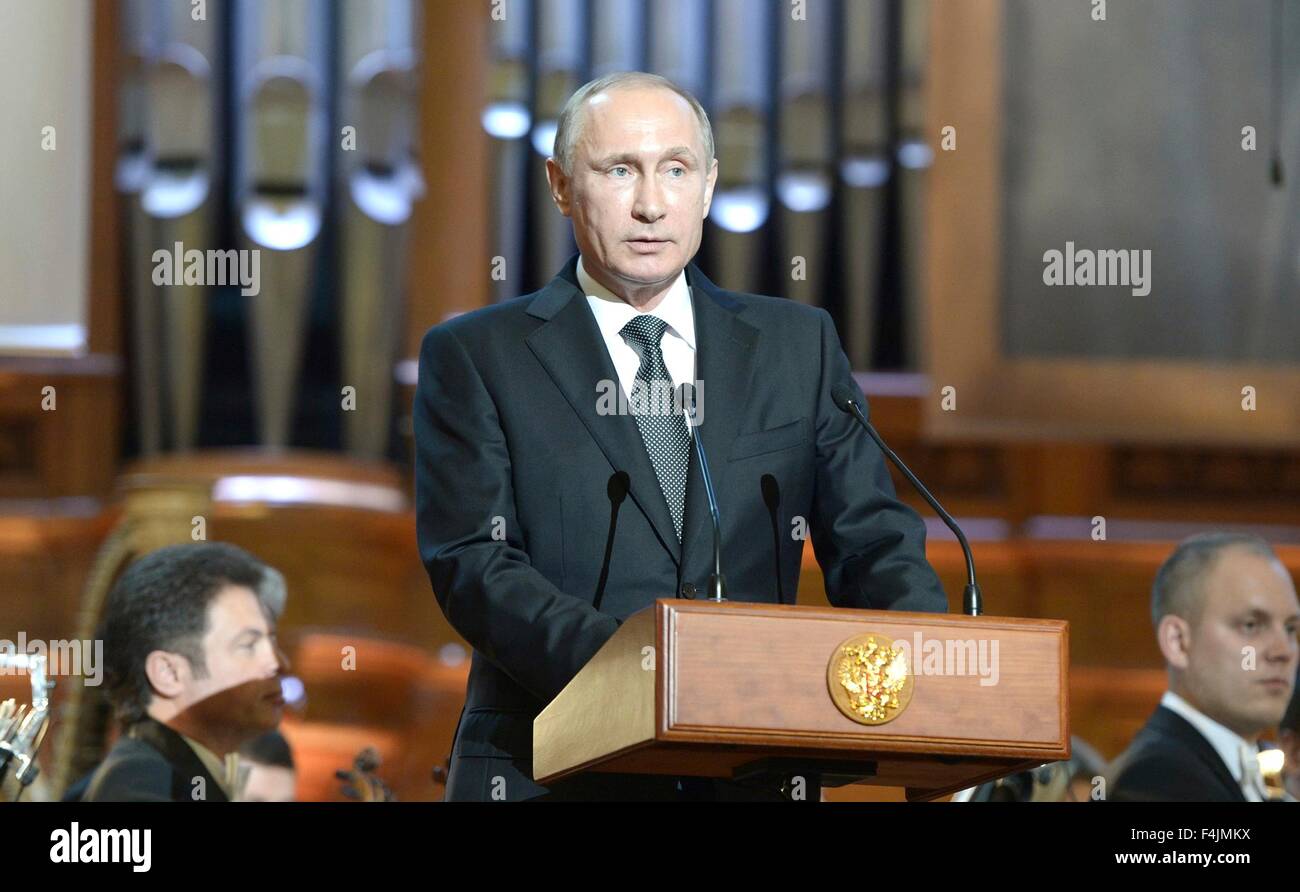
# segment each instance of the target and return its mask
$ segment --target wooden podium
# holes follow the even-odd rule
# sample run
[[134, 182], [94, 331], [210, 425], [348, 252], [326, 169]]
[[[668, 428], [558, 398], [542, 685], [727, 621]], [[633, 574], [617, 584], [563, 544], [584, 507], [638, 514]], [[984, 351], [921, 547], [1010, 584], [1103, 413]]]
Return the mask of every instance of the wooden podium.
[[[992, 779], [1069, 756], [1068, 625], [1065, 621], [665, 599], [627, 619], [615, 634], [534, 721], [534, 776], [542, 784], [583, 771], [616, 772], [735, 778], [816, 773], [826, 786], [854, 782], [906, 788], [908, 800], [933, 799]], [[869, 638], [905, 645], [911, 694], [884, 724], [863, 724], [837, 705], [833, 695], [846, 699], [831, 658], [841, 665], [843, 643]]]

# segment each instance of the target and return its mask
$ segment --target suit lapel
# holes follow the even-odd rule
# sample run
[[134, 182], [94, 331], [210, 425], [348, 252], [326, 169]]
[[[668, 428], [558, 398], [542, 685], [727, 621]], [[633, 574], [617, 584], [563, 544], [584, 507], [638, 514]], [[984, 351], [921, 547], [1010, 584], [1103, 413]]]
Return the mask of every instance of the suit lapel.
[[153, 719], [147, 718], [132, 725], [128, 733], [132, 737], [148, 744], [160, 752], [175, 771], [173, 797], [180, 801], [191, 801], [193, 793], [192, 780], [197, 777], [203, 778], [206, 788], [204, 792], [207, 801], [228, 801], [223, 788], [210, 773], [193, 748], [189, 746], [181, 735], [169, 727]]
[[[701, 435], [717, 497], [721, 500], [729, 468], [729, 448], [739, 430], [754, 369], [759, 331], [736, 314], [745, 306], [716, 287], [692, 264], [687, 267], [694, 317], [696, 348], [696, 377], [700, 383], [701, 424], [695, 432]], [[684, 524], [682, 568], [689, 567], [688, 561], [706, 557], [711, 567], [713, 541], [707, 497], [696, 457], [692, 450]]]
[[1162, 732], [1178, 739], [1211, 771], [1216, 779], [1233, 798], [1245, 802], [1245, 796], [1240, 786], [1214, 747], [1194, 726], [1181, 716], [1161, 704], [1153, 717], [1152, 724]]
[[612, 381], [617, 389], [618, 378], [598, 327], [577, 283], [575, 255], [561, 272], [529, 303], [528, 314], [546, 321], [526, 338], [526, 342], [583, 423], [613, 468], [627, 471], [630, 481], [629, 495], [651, 524], [664, 547], [675, 562], [680, 562], [680, 550], [669, 511], [634, 418], [629, 414], [600, 414], [597, 410], [597, 382]]

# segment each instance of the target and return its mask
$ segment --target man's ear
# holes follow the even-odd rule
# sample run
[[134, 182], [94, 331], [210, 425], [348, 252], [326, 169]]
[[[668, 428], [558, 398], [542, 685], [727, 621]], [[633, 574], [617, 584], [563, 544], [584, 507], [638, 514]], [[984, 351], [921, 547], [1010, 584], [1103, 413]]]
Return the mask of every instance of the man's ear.
[[563, 216], [567, 217], [571, 216], [570, 193], [571, 182], [564, 174], [554, 157], [546, 159], [546, 171], [551, 195], [554, 203]]
[[152, 688], [161, 696], [168, 699], [176, 698], [183, 692], [191, 674], [187, 660], [177, 654], [160, 650], [154, 650], [146, 657], [145, 670], [147, 678]]
[[1173, 614], [1167, 614], [1161, 619], [1157, 629], [1157, 641], [1163, 656], [1169, 666], [1183, 671], [1188, 667], [1191, 642], [1191, 628], [1186, 620]]
[[715, 157], [711, 163], [710, 169], [706, 179], [705, 199], [703, 205], [702, 219], [707, 219], [710, 211], [712, 198], [716, 184], [718, 173], [718, 162]]

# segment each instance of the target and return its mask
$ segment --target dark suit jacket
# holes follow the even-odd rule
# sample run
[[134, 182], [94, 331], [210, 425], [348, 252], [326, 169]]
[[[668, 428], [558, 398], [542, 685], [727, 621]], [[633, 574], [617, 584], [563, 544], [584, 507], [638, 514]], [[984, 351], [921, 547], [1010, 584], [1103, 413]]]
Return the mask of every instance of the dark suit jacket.
[[[454, 318], [428, 331], [422, 343], [414, 417], [419, 550], [434, 591], [449, 622], [474, 648], [466, 705], [454, 747], [448, 797], [482, 798], [492, 777], [502, 776], [510, 799], [546, 793], [529, 778], [532, 718], [555, 696], [628, 616], [660, 598], [705, 593], [712, 564], [712, 532], [700, 474], [692, 454], [681, 545], [633, 416], [598, 412], [598, 383], [619, 381], [592, 312], [577, 282], [577, 256], [541, 291]], [[792, 517], [807, 520], [830, 601], [837, 606], [945, 612], [947, 599], [924, 553], [925, 528], [917, 514], [897, 499], [879, 449], [830, 398], [833, 384], [854, 381], [829, 314], [796, 301], [721, 291], [691, 264], [686, 270], [693, 303], [703, 442], [714, 481], [723, 527], [723, 567], [732, 600], [776, 602], [775, 544], [759, 481], [767, 473], [779, 481], [780, 576], [787, 604], [795, 600], [803, 541], [792, 538]], [[608, 583], [600, 611], [592, 608], [610, 519], [607, 479], [620, 468], [630, 475], [630, 492], [619, 513]]]
[[116, 742], [103, 762], [90, 777], [81, 801], [124, 802], [195, 801], [196, 779], [202, 778], [203, 801], [228, 801], [226, 795], [195, 752], [176, 731], [152, 719], [146, 719], [131, 726]]
[[1108, 770], [1107, 797], [1108, 801], [1245, 802], [1242, 790], [1210, 742], [1185, 719], [1163, 706], [1159, 706], [1125, 751]]

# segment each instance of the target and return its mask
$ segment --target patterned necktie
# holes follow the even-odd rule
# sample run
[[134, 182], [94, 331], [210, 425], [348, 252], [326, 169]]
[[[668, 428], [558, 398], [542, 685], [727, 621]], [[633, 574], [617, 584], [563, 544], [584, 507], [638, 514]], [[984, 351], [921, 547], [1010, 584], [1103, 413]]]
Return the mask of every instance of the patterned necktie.
[[637, 315], [619, 331], [625, 340], [640, 347], [641, 361], [629, 400], [630, 409], [635, 418], [670, 512], [678, 540], [682, 538], [683, 517], [690, 456], [690, 436], [683, 414], [673, 411], [672, 384], [662, 354], [661, 339], [668, 325], [663, 319], [650, 315]]

